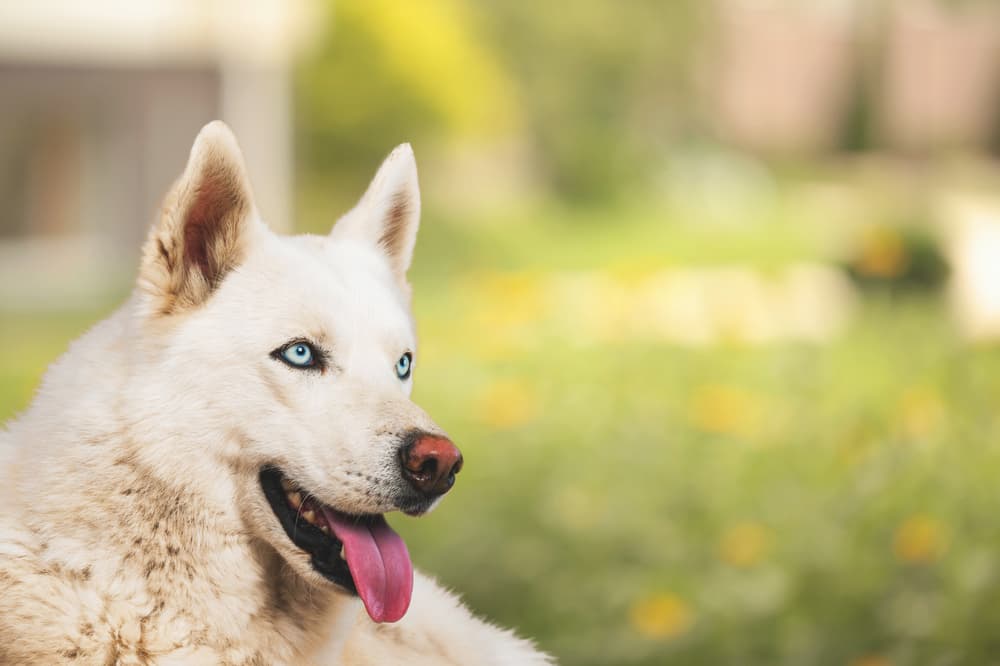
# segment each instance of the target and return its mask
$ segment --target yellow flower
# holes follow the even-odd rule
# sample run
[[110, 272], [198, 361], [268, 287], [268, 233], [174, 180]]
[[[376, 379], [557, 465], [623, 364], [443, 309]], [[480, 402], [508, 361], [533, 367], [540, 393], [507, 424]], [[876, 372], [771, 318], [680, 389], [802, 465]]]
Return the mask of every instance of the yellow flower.
[[692, 608], [682, 599], [673, 593], [662, 593], [635, 601], [630, 610], [630, 621], [633, 627], [644, 637], [652, 639], [674, 639], [686, 633], [692, 626], [694, 619], [694, 614]]
[[744, 568], [753, 566], [759, 562], [766, 553], [769, 537], [766, 528], [758, 523], [750, 522], [744, 522], [734, 526], [725, 533], [720, 541], [719, 548], [719, 554], [721, 559], [732, 566]]
[[931, 563], [940, 559], [947, 547], [944, 527], [940, 522], [931, 516], [923, 515], [914, 515], [903, 522], [896, 530], [893, 543], [893, 550], [897, 559], [903, 562], [913, 564], [920, 564]]
[[735, 435], [748, 434], [753, 430], [758, 421], [759, 405], [753, 395], [738, 388], [712, 385], [702, 387], [695, 392], [690, 404], [690, 417], [694, 425], [700, 429], [709, 432]]
[[529, 385], [521, 381], [503, 380], [490, 385], [485, 392], [481, 395], [476, 408], [476, 412], [480, 421], [485, 424], [495, 428], [505, 429], [518, 427], [530, 423], [537, 415], [537, 397]]
[[902, 394], [898, 406], [898, 421], [901, 428], [906, 435], [915, 438], [924, 438], [933, 433], [943, 421], [946, 415], [946, 408], [938, 392], [930, 387], [911, 387]]
[[861, 274], [873, 277], [884, 278], [891, 278], [900, 275], [908, 268], [910, 260], [901, 235], [894, 229], [881, 227], [867, 230], [861, 240], [860, 255], [855, 262], [855, 267]]

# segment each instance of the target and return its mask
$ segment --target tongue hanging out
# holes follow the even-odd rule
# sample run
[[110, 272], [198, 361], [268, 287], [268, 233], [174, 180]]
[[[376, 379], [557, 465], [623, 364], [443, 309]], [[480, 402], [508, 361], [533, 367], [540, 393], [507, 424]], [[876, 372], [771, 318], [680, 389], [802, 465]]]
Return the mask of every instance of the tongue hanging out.
[[391, 529], [382, 516], [360, 522], [351, 517], [323, 507], [322, 510], [330, 529], [343, 544], [345, 557], [357, 590], [370, 617], [376, 622], [395, 622], [403, 617], [410, 603], [413, 584], [413, 570], [407, 548], [401, 537]]

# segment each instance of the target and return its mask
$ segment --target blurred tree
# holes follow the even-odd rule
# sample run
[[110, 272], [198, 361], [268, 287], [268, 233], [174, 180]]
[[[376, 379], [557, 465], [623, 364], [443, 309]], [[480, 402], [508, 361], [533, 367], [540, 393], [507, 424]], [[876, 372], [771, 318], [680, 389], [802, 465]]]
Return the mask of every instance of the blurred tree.
[[477, 37], [465, 5], [456, 0], [423, 0], [411, 3], [388, 0], [345, 0], [332, 3], [326, 37], [317, 52], [299, 67], [296, 77], [296, 116], [298, 156], [306, 178], [320, 178], [336, 189], [355, 192], [367, 182], [371, 169], [393, 146], [406, 140], [429, 144], [508, 133], [517, 125], [517, 108], [511, 83], [492, 52]]
[[621, 186], [647, 177], [649, 168], [666, 154], [669, 142], [686, 135], [698, 110], [693, 91], [692, 72], [705, 4], [689, 0], [633, 0], [629, 2], [529, 3], [516, 0], [477, 1], [476, 14], [520, 86], [526, 121], [539, 166], [557, 193], [572, 199], [592, 199], [614, 194]]
[[575, 3], [571, 8], [557, 3], [528, 3], [517, 0], [425, 0], [410, 2], [344, 0], [333, 4], [328, 35], [317, 54], [299, 67], [296, 83], [298, 149], [305, 177], [338, 178], [339, 187], [360, 188], [369, 168], [396, 142], [419, 139], [422, 155], [435, 146], [514, 136], [527, 140], [543, 186], [568, 199], [602, 199], [645, 177], [667, 151], [669, 142], [688, 133], [698, 112], [691, 74], [703, 5], [692, 0]]

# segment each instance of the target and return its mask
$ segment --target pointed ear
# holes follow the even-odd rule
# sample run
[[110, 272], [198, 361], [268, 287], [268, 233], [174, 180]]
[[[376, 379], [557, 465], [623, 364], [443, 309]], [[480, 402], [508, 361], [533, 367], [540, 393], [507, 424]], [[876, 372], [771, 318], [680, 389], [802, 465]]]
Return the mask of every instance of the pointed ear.
[[228, 273], [244, 259], [249, 228], [256, 220], [256, 213], [242, 155], [231, 130], [221, 121], [213, 121], [202, 129], [195, 140], [185, 171], [165, 198], [160, 218], [154, 226], [144, 246], [138, 286], [151, 298], [154, 312], [169, 314], [196, 306], [205, 301]]
[[350, 237], [369, 243], [386, 255], [399, 283], [406, 285], [406, 273], [410, 266], [420, 218], [420, 196], [415, 159], [411, 146], [407, 143], [396, 147], [385, 160], [358, 205], [335, 225], [331, 235], [335, 237]]

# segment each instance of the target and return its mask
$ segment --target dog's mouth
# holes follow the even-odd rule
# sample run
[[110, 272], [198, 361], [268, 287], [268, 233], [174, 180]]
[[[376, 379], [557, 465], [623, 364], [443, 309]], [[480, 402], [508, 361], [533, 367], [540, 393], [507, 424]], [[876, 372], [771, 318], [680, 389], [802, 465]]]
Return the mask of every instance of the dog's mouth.
[[395, 622], [402, 618], [409, 606], [413, 583], [413, 569], [406, 546], [402, 539], [386, 522], [382, 515], [348, 515], [319, 502], [275, 467], [264, 467], [259, 474], [263, 492], [276, 516], [293, 544], [310, 555], [311, 567], [325, 578], [361, 598], [370, 617], [376, 622]]

